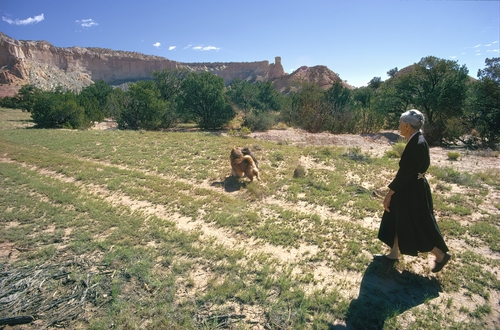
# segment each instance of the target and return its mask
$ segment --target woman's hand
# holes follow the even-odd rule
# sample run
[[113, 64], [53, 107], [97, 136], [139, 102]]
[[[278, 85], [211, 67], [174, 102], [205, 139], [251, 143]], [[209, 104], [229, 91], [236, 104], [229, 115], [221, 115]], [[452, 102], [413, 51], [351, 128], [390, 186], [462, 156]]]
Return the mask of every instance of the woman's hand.
[[383, 204], [385, 211], [390, 212], [390, 210], [389, 208], [392, 196], [394, 193], [394, 191], [390, 190], [389, 191], [386, 195], [384, 199]]

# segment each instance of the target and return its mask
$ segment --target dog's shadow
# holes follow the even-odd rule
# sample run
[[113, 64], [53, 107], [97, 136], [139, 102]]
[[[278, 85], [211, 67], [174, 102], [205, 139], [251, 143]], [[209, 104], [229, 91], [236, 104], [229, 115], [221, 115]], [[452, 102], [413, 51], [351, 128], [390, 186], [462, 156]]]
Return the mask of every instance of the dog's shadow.
[[227, 192], [233, 192], [238, 191], [247, 187], [248, 182], [244, 181], [242, 181], [238, 178], [233, 176], [229, 176], [224, 179], [224, 181], [218, 182], [213, 182], [210, 186], [223, 188]]

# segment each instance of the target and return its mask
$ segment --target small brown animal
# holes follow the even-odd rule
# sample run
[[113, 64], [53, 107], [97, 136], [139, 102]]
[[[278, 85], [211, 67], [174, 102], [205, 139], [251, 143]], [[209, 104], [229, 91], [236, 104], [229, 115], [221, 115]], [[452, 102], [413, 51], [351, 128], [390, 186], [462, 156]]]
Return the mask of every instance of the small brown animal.
[[243, 155], [247, 155], [251, 156], [257, 168], [259, 168], [259, 164], [257, 159], [255, 157], [254, 153], [247, 147], [243, 147], [245, 148], [241, 148], [241, 153], [242, 151]]
[[259, 171], [251, 155], [244, 155], [240, 148], [232, 148], [230, 155], [230, 162], [232, 169], [231, 175], [240, 177], [247, 176], [252, 182], [255, 176], [260, 182]]

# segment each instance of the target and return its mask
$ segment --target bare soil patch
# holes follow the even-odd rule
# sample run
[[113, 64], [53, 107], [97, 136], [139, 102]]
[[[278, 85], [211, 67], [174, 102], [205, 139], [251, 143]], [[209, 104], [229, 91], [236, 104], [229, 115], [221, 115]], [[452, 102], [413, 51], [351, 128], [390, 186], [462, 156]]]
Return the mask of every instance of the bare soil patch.
[[[271, 130], [264, 132], [256, 132], [249, 134], [252, 138], [299, 146], [307, 146], [311, 145], [318, 146], [340, 146], [348, 149], [358, 147], [364, 152], [373, 157], [380, 157], [392, 148], [392, 144], [396, 143], [400, 137], [397, 131], [383, 131], [378, 133], [357, 135], [351, 134], [309, 133], [306, 130], [290, 128], [286, 130]], [[431, 147], [431, 165], [442, 167], [449, 167], [455, 170], [475, 173], [491, 169], [500, 169], [500, 157], [495, 157], [495, 153], [491, 152], [491, 156], [487, 156], [488, 153], [483, 151], [471, 151], [462, 146], [455, 146], [451, 147]], [[459, 152], [460, 156], [458, 160], [450, 160], [447, 154], [451, 151]]]

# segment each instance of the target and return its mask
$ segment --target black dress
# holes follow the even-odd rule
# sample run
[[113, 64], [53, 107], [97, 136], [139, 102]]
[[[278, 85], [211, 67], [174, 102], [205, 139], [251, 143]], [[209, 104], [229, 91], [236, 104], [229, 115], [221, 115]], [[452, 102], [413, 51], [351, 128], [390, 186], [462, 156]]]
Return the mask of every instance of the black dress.
[[428, 252], [437, 247], [444, 252], [448, 250], [437, 224], [433, 211], [433, 202], [429, 185], [425, 177], [419, 177], [419, 173], [422, 174], [426, 172], [430, 164], [429, 145], [420, 131], [411, 137], [406, 146], [399, 163], [399, 169], [393, 181], [389, 184], [389, 188], [396, 192], [392, 195], [389, 208], [390, 212], [384, 211], [378, 235], [379, 239], [390, 247], [394, 246], [394, 238], [397, 233], [399, 249], [402, 254], [417, 256], [419, 252]]

